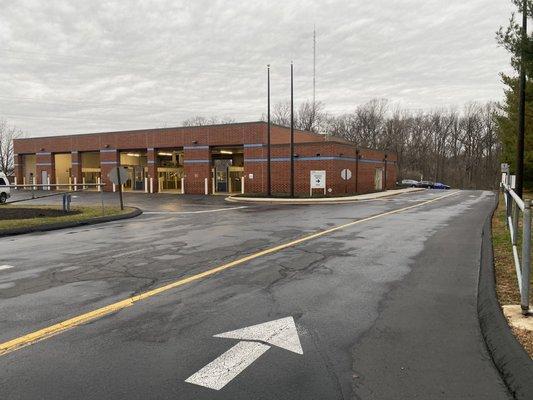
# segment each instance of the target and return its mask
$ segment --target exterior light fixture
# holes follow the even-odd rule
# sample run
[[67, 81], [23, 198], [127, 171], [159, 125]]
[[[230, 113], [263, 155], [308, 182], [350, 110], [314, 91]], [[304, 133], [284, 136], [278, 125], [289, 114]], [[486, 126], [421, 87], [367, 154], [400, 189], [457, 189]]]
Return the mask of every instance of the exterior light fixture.
[[134, 157], [138, 157], [142, 156], [138, 153], [128, 153], [125, 155], [129, 156]]
[[193, 140], [192, 142], [193, 144], [197, 144], [199, 142], [197, 140]]
[[233, 152], [228, 150], [220, 150], [220, 154], [233, 154]]
[[158, 155], [163, 156], [171, 156], [174, 154], [167, 152], [158, 152]]

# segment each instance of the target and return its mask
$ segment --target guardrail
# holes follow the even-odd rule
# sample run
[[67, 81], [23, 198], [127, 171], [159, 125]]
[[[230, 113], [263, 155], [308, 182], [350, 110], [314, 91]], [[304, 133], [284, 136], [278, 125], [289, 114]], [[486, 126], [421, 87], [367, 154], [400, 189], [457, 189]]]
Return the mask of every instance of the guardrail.
[[[528, 199], [522, 200], [514, 191], [510, 182], [512, 177], [504, 174], [501, 184], [501, 188], [505, 201], [507, 225], [510, 233], [513, 255], [519, 290], [520, 292], [522, 314], [526, 315], [530, 314], [529, 303], [529, 298], [531, 271], [531, 209], [532, 201]], [[519, 251], [519, 226], [520, 214], [522, 214], [522, 227], [521, 248]]]
[[32, 198], [34, 195], [34, 191], [39, 190], [49, 191], [53, 190], [52, 187], [55, 187], [55, 190], [65, 190], [70, 192], [75, 191], [82, 191], [86, 189], [92, 188], [96, 188], [98, 191], [102, 191], [105, 184], [101, 183], [86, 183], [76, 184], [78, 183], [70, 184], [53, 184], [55, 183], [38, 184], [32, 183], [34, 184], [23, 184], [3, 185], [1, 186], [17, 190], [21, 190], [28, 189], [32, 191]]
[[[12, 189], [19, 190], [29, 189], [31, 192], [31, 198], [27, 199], [21, 199], [9, 202], [9, 203], [13, 203], [27, 201], [42, 198], [56, 196], [63, 196], [63, 200], [62, 202], [64, 211], [70, 211], [70, 204], [71, 200], [70, 193], [82, 191], [92, 188], [96, 188], [100, 194], [100, 198], [102, 211], [102, 215], [105, 215], [105, 211], [103, 193], [103, 189], [106, 185], [102, 183], [63, 184], [59, 184], [47, 183], [45, 184], [26, 184], [4, 185], [0, 186]], [[43, 195], [36, 197], [34, 192], [38, 190], [48, 191], [52, 191], [52, 187], [55, 187], [55, 190], [60, 190], [60, 192]]]

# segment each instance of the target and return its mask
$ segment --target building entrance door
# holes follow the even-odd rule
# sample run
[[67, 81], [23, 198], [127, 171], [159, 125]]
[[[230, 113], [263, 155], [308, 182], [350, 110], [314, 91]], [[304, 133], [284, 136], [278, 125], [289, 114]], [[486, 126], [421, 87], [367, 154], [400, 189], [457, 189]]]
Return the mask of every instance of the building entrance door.
[[375, 170], [375, 178], [374, 176], [375, 189], [376, 191], [380, 191], [383, 190], [383, 169], [381, 168], [379, 168]]
[[[46, 170], [42, 170], [41, 173], [41, 184], [43, 185], [47, 184], [48, 178], [48, 172]], [[47, 187], [46, 189], [48, 189]]]
[[132, 189], [135, 190], [144, 190], [144, 180], [145, 176], [144, 171], [144, 167], [142, 166], [133, 166], [133, 185]]
[[231, 159], [214, 159], [215, 173], [215, 189], [217, 193], [224, 193], [228, 192], [228, 171], [230, 166], [232, 162]]
[[229, 169], [229, 178], [228, 180], [229, 184], [228, 188], [228, 192], [233, 193], [237, 192], [241, 192], [242, 186], [242, 176], [244, 171], [244, 167], [230, 166]]
[[227, 186], [227, 171], [220, 170], [216, 170], [216, 190], [217, 192], [221, 192], [223, 193], [228, 191]]

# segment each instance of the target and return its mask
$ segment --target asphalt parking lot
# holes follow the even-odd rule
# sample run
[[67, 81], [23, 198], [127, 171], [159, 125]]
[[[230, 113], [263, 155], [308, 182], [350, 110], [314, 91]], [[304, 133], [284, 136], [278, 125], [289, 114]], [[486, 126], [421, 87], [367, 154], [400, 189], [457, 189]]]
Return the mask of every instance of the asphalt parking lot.
[[[336, 205], [238, 205], [225, 203], [223, 197], [126, 194], [126, 204], [142, 208], [146, 213], [135, 219], [51, 232], [0, 238], [0, 337], [0, 343], [13, 343], [0, 358], [0, 392], [5, 399], [506, 399], [510, 397], [487, 352], [479, 328], [476, 310], [476, 293], [482, 224], [492, 210], [495, 195], [491, 192], [431, 190], [371, 201]], [[81, 194], [74, 202], [97, 202], [99, 193]], [[105, 194], [106, 205], [116, 200], [115, 194]], [[137, 295], [131, 304], [122, 301]], [[82, 315], [82, 323], [71, 322]]]

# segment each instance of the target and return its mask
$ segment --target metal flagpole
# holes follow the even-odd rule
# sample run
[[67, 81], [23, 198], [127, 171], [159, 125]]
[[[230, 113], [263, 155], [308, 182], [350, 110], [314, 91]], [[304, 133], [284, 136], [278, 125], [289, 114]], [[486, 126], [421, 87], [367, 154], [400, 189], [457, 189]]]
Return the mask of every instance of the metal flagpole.
[[267, 66], [267, 192], [268, 196], [271, 196], [271, 136], [271, 126], [270, 103], [270, 63]]
[[291, 116], [290, 139], [290, 196], [294, 198], [294, 107], [293, 74], [293, 64], [291, 61]]

